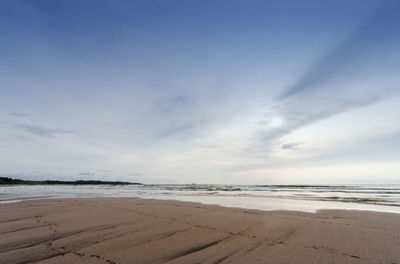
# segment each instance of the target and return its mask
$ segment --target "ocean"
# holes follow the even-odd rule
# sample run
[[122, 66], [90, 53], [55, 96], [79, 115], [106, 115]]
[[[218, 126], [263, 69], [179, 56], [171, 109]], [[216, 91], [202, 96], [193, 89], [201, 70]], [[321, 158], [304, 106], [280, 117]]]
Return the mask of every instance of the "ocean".
[[18, 202], [29, 199], [68, 198], [113, 197], [133, 197], [145, 199], [160, 199], [175, 200], [213, 204], [229, 207], [235, 207], [265, 210], [290, 210], [312, 212], [323, 209], [365, 210], [396, 213], [400, 213], [400, 185], [224, 185], [202, 184], [146, 184], [144, 185], [9, 185], [0, 187], [0, 204]]

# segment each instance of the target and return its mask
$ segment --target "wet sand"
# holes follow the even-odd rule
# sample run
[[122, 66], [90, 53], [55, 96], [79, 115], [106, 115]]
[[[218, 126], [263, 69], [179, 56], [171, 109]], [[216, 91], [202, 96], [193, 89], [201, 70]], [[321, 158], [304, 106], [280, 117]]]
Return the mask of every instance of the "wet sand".
[[19, 203], [0, 205], [0, 263], [102, 263], [106, 264], [139, 263], [329, 263], [379, 263], [400, 264], [400, 214], [334, 210], [311, 213], [284, 211], [263, 211], [223, 207], [184, 202], [159, 200], [144, 200], [133, 198], [92, 198], [88, 199], [63, 199], [24, 201]]

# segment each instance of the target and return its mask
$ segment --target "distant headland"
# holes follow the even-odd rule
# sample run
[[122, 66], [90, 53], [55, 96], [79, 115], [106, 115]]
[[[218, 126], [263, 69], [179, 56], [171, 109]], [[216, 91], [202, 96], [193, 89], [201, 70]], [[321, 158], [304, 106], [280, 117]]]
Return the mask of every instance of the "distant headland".
[[141, 183], [133, 182], [111, 181], [89, 180], [64, 181], [52, 180], [37, 181], [27, 180], [16, 179], [5, 177], [0, 177], [0, 185], [54, 185], [58, 185], [62, 184], [67, 185], [142, 185]]

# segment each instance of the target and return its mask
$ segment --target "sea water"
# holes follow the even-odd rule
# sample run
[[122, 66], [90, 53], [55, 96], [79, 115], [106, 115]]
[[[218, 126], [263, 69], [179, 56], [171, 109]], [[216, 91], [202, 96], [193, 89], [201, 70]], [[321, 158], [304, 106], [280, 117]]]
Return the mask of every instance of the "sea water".
[[385, 212], [400, 213], [400, 185], [238, 185], [186, 184], [149, 184], [145, 185], [9, 185], [0, 187], [0, 204], [16, 202], [28, 199], [67, 198], [110, 197], [133, 197], [147, 199], [161, 199], [200, 202], [206, 204], [214, 204], [223, 206], [265, 210], [291, 210], [311, 212], [321, 209], [334, 209], [367, 210]]

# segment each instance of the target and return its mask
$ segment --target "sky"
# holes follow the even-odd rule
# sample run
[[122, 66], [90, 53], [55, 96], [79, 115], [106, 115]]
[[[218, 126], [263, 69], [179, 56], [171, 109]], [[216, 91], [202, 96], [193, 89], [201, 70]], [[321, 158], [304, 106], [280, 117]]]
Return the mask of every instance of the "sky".
[[329, 184], [400, 183], [400, 15], [400, 1], [366, 0], [309, 0], [305, 1], [217, 0], [143, 0], [4, 0], [0, 2], [0, 175], [13, 178], [70, 180], [83, 179], [116, 180], [149, 183], [289, 184]]

